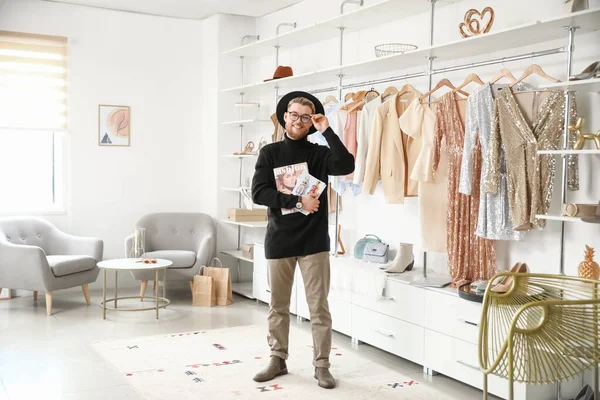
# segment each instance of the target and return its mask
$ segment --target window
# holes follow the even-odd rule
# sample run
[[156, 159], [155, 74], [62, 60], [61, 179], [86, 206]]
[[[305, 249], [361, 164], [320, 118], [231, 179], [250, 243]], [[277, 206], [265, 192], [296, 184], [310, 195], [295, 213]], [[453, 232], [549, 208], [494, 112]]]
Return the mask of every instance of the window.
[[0, 32], [0, 213], [44, 211], [51, 211], [62, 208], [63, 140], [67, 124], [67, 39], [63, 37], [39, 35], [4, 31]]

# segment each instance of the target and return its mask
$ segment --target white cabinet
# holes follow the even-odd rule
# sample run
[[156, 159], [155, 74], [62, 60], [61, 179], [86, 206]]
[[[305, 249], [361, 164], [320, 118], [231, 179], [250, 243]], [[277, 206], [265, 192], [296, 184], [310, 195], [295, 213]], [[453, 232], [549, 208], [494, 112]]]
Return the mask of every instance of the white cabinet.
[[481, 304], [463, 300], [456, 295], [447, 291], [421, 290], [424, 292], [425, 306], [424, 320], [426, 328], [437, 332], [446, 334], [474, 344], [478, 344], [478, 336], [481, 313], [482, 308]]

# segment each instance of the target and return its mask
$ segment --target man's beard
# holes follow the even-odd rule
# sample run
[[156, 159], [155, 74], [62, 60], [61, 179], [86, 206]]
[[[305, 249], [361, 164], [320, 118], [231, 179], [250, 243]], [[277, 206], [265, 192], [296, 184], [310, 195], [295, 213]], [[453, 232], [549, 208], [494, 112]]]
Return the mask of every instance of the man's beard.
[[296, 140], [304, 138], [308, 133], [309, 132], [309, 128], [305, 126], [301, 128], [293, 128], [294, 122], [289, 121], [286, 125], [286, 131], [291, 138]]

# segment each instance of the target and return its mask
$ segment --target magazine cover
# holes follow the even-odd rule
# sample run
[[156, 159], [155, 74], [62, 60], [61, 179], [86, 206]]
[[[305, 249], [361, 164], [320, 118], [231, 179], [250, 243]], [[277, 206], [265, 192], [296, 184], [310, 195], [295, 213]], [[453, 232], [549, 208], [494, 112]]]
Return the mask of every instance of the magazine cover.
[[[295, 194], [294, 191], [300, 177], [308, 175], [308, 167], [306, 162], [297, 164], [274, 168], [274, 173], [277, 190], [282, 193], [287, 194]], [[301, 210], [293, 209], [282, 209], [282, 215], [285, 215], [298, 212]]]
[[[323, 182], [309, 174], [306, 162], [273, 169], [276, 180], [277, 190], [283, 193], [299, 196], [312, 195], [320, 196], [325, 189], [327, 185]], [[309, 215], [308, 211], [295, 209], [282, 209], [282, 215], [300, 212], [305, 215]]]

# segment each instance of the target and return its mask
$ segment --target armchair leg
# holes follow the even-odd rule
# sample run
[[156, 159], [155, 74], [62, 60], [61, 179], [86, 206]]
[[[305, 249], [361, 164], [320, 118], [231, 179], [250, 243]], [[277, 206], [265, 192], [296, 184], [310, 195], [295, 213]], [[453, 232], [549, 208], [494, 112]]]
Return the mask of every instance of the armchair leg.
[[45, 297], [46, 295], [46, 306], [47, 314], [48, 316], [52, 315], [52, 292], [46, 292]]
[[148, 282], [149, 281], [145, 280], [141, 282], [140, 296], [141, 297], [140, 301], [143, 301], [143, 298], [145, 294], [147, 288]]
[[36, 301], [38, 300], [38, 291], [34, 291], [33, 294], [33, 300]]
[[86, 302], [86, 304], [90, 305], [91, 303], [90, 299], [89, 292], [88, 284], [84, 284], [86, 285], [82, 285], [82, 288], [83, 292]]

